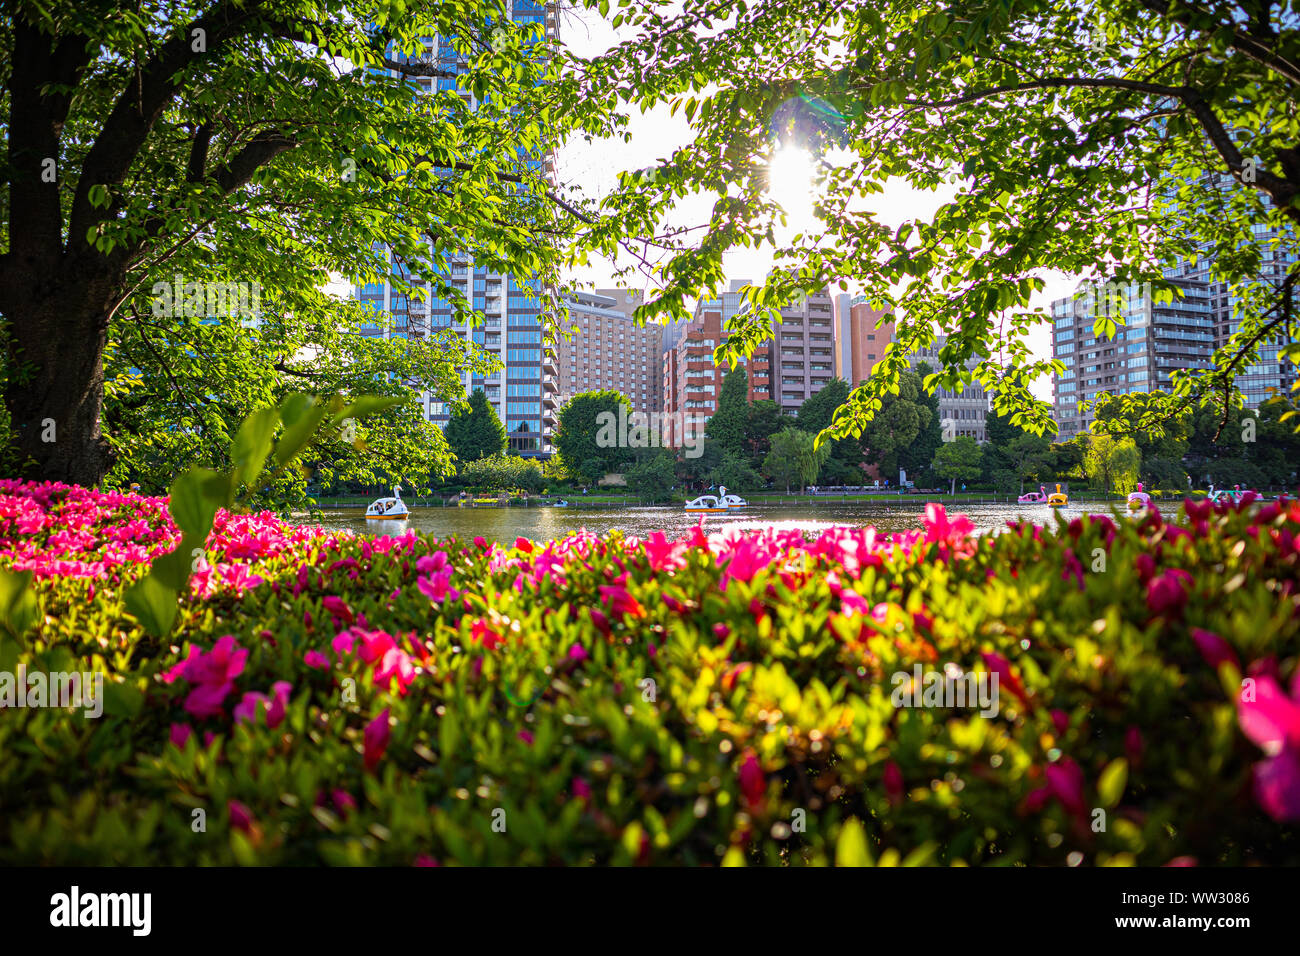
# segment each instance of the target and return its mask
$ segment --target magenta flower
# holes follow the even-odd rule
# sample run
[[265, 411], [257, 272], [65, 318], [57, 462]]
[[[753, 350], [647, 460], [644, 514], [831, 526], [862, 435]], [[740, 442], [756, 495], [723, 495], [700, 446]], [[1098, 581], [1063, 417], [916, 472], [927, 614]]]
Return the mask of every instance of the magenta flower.
[[337, 788], [332, 791], [332, 800], [338, 813], [345, 818], [357, 807], [357, 802], [347, 790]]
[[601, 598], [615, 616], [629, 615], [640, 618], [645, 616], [646, 612], [640, 603], [622, 585], [612, 586], [603, 585], [598, 587]]
[[196, 718], [210, 717], [220, 713], [225, 699], [233, 688], [234, 678], [243, 672], [249, 650], [236, 647], [234, 636], [226, 635], [217, 641], [211, 652], [206, 653], [196, 646], [191, 644], [189, 656], [183, 662], [161, 675], [165, 683], [170, 683], [179, 677], [194, 685], [184, 704], [185, 710]]
[[449, 559], [447, 553], [442, 550], [432, 555], [421, 556], [417, 561], [416, 565], [418, 574], [432, 574], [443, 571], [449, 567]]
[[926, 543], [944, 542], [952, 544], [964, 541], [974, 529], [974, 524], [964, 515], [960, 514], [949, 520], [944, 505], [931, 503], [926, 506], [924, 521]]
[[570, 660], [579, 662], [588, 659], [589, 655], [585, 648], [579, 643], [575, 642], [568, 650], [567, 655]]
[[1191, 636], [1205, 660], [1216, 672], [1223, 663], [1231, 663], [1238, 672], [1242, 669], [1237, 655], [1230, 645], [1220, 636], [1210, 631], [1199, 628], [1191, 628]]
[[386, 651], [376, 665], [374, 672], [374, 681], [377, 687], [384, 689], [390, 688], [392, 680], [397, 682], [399, 693], [404, 695], [415, 679], [415, 671], [412, 659], [406, 652], [394, 646]]
[[901, 769], [897, 763], [891, 760], [886, 763], [883, 773], [882, 782], [889, 802], [893, 805], [897, 805], [903, 798], [905, 791], [905, 782]]
[[1026, 707], [1032, 708], [1033, 705], [1020, 681], [1012, 672], [1010, 662], [1003, 656], [995, 652], [983, 652], [982, 657], [989, 671], [998, 675], [999, 687], [1004, 687], [1011, 691]]
[[251, 833], [253, 825], [253, 820], [251, 812], [245, 805], [238, 801], [232, 800], [227, 802], [231, 826], [246, 833]]
[[760, 764], [753, 751], [747, 750], [742, 760], [738, 773], [738, 778], [742, 794], [752, 812], [761, 806], [766, 793], [766, 780]]
[[247, 692], [234, 710], [234, 717], [236, 722], [254, 723], [259, 707], [265, 707], [267, 727], [275, 729], [284, 719], [293, 685], [283, 680], [273, 683], [271, 698], [257, 692]]
[[1192, 576], [1186, 571], [1179, 569], [1167, 569], [1162, 575], [1151, 580], [1147, 593], [1147, 604], [1152, 613], [1158, 615], [1180, 615], [1188, 599], [1187, 586], [1192, 583]]
[[342, 598], [331, 595], [323, 598], [321, 604], [335, 618], [342, 621], [345, 625], [350, 626], [355, 619], [353, 612], [346, 602]]
[[1280, 822], [1300, 822], [1300, 675], [1295, 682], [1289, 697], [1275, 678], [1267, 673], [1254, 677], [1253, 693], [1243, 692], [1238, 699], [1238, 717], [1243, 733], [1267, 754], [1269, 758], [1254, 765], [1254, 789], [1257, 802], [1274, 819]]
[[450, 586], [451, 576], [451, 571], [444, 572], [418, 578], [416, 587], [434, 604], [442, 603], [452, 590]]
[[327, 656], [321, 652], [313, 649], [305, 652], [304, 657], [304, 663], [309, 667], [329, 672], [331, 665]]
[[385, 753], [391, 737], [390, 716], [390, 709], [386, 708], [365, 727], [363, 737], [363, 755], [365, 769], [369, 772], [373, 772]]
[[172, 723], [170, 729], [170, 742], [179, 749], [183, 749], [192, 735], [193, 731], [189, 725], [177, 723]]

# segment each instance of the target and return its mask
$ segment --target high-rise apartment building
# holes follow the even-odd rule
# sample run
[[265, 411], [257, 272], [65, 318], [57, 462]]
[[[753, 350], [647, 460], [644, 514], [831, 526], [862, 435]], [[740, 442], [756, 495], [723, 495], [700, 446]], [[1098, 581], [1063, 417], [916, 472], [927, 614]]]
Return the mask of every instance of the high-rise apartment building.
[[[543, 290], [538, 280], [498, 273], [465, 258], [451, 263], [445, 275], [475, 310], [484, 313], [486, 321], [477, 327], [466, 322], [466, 315], [453, 313], [450, 301], [431, 296], [422, 301], [398, 292], [385, 280], [354, 287], [355, 298], [393, 316], [392, 326], [375, 324], [368, 333], [388, 337], [421, 337], [449, 329], [497, 357], [503, 369], [485, 377], [466, 372], [463, 381], [466, 394], [481, 387], [508, 430], [510, 452], [527, 457], [544, 456], [551, 452], [549, 438], [556, 424], [559, 361], [555, 348], [546, 344], [549, 318], [542, 308]], [[548, 37], [557, 37], [558, 3], [533, 0], [508, 0], [512, 22], [542, 24]], [[425, 58], [447, 73], [464, 72], [463, 58], [443, 36], [425, 40]], [[444, 426], [451, 415], [449, 405], [428, 392], [421, 397], [429, 420]], [[426, 90], [455, 90], [457, 81], [449, 76], [413, 79]], [[541, 154], [527, 162], [547, 175], [553, 175], [553, 157]], [[392, 274], [401, 274], [402, 264], [392, 263]]]
[[876, 327], [882, 317], [888, 314], [887, 310], [873, 309], [867, 303], [864, 296], [851, 297], [845, 293], [835, 296], [835, 375], [854, 386], [866, 380], [877, 362], [881, 359], [894, 334], [895, 324], [892, 319]]
[[[1053, 355], [1066, 365], [1066, 371], [1055, 377], [1056, 414], [1062, 441], [1088, 429], [1091, 418], [1077, 410], [1078, 402], [1105, 392], [1115, 395], [1169, 388], [1171, 372], [1179, 369], [1210, 370], [1213, 352], [1225, 346], [1241, 324], [1235, 315], [1240, 305], [1226, 283], [1215, 280], [1211, 273], [1212, 252], [1206, 245], [1198, 258], [1164, 270], [1164, 277], [1182, 293], [1172, 304], [1154, 303], [1149, 288], [1111, 283], [1082, 285], [1074, 298], [1053, 301]], [[1275, 394], [1287, 395], [1297, 370], [1280, 354], [1285, 339], [1279, 334], [1259, 343], [1257, 361], [1237, 370], [1236, 382], [1247, 407], [1256, 408]], [[1262, 263], [1255, 281], [1278, 287], [1297, 260], [1273, 230], [1262, 223], [1253, 227], [1254, 240], [1262, 250]], [[1103, 314], [1124, 320], [1114, 339], [1095, 341], [1092, 330], [1096, 315]], [[1209, 173], [1199, 183], [1227, 190], [1240, 188], [1230, 176]]]
[[722, 338], [722, 313], [720, 309], [697, 308], [693, 319], [682, 327], [677, 342], [663, 354], [663, 410], [666, 414], [663, 441], [668, 446], [681, 446], [692, 436], [701, 434], [708, 418], [716, 411], [718, 394], [727, 368], [714, 366], [713, 352]]
[[[1065, 441], [1088, 429], [1092, 415], [1078, 410], [1080, 401], [1093, 401], [1100, 393], [1121, 394], [1169, 388], [1170, 374], [1176, 369], [1209, 370], [1218, 324], [1209, 283], [1188, 278], [1172, 278], [1181, 295], [1170, 302], [1156, 302], [1151, 287], [1134, 283], [1084, 284], [1076, 296], [1052, 302], [1053, 334], [1053, 356], [1067, 367], [1055, 379], [1055, 416], [1060, 428], [1057, 440]], [[1120, 324], [1113, 338], [1096, 338], [1093, 330], [1096, 317], [1103, 312]]]
[[637, 326], [632, 319], [633, 310], [644, 300], [642, 292], [616, 289], [605, 289], [594, 292], [572, 292], [564, 298], [569, 314], [567, 326], [571, 334], [558, 337], [557, 346], [559, 407], [574, 395], [584, 392], [608, 389], [625, 394], [635, 412], [659, 411], [663, 376], [662, 346], [663, 326]]
[[[794, 415], [802, 404], [836, 375], [834, 303], [828, 289], [781, 309], [782, 322], [774, 328], [772, 338], [764, 342], [745, 361], [749, 401], [773, 400], [788, 414]], [[728, 291], [718, 298], [699, 302], [692, 321], [674, 332], [681, 337], [664, 352], [664, 410], [697, 416], [702, 424], [716, 409], [717, 395], [726, 370], [713, 368], [712, 349], [725, 337], [726, 321], [746, 308], [740, 290], [751, 284], [749, 280], [732, 280]]]

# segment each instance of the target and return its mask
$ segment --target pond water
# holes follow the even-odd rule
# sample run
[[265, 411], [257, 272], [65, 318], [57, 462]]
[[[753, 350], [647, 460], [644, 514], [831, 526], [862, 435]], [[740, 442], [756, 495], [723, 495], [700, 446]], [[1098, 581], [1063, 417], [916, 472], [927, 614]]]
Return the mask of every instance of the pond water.
[[[366, 520], [361, 508], [327, 511], [315, 522], [305, 515], [295, 516], [301, 523], [370, 534], [400, 534], [408, 527], [440, 537], [455, 535], [466, 540], [479, 535], [490, 541], [512, 544], [518, 536], [538, 541], [556, 538], [581, 529], [602, 535], [613, 530], [641, 536], [662, 530], [672, 538], [683, 535], [702, 518], [707, 531], [713, 532], [727, 526], [798, 528], [810, 537], [831, 526], [875, 527], [888, 533], [920, 528], [927, 498], [918, 496], [893, 503], [830, 503], [815, 505], [756, 505], [738, 514], [714, 515], [688, 514], [679, 506], [589, 508], [527, 507], [453, 507], [413, 508], [409, 521], [399, 522]], [[1002, 530], [1006, 522], [1020, 518], [1050, 524], [1056, 511], [1066, 520], [1088, 513], [1105, 513], [1107, 505], [1095, 501], [1053, 510], [1043, 506], [983, 502], [945, 505], [950, 513], [965, 513], [981, 532]]]

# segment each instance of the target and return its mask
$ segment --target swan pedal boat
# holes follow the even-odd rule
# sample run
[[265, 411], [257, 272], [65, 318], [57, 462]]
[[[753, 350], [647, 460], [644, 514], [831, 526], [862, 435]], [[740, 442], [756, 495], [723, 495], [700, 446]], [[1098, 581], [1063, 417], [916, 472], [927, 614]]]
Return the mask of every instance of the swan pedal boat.
[[394, 493], [392, 497], [386, 497], [377, 499], [368, 506], [365, 516], [366, 520], [378, 520], [399, 521], [408, 519], [411, 513], [400, 497], [401, 486], [397, 485], [393, 488]]
[[702, 495], [686, 503], [685, 511], [689, 513], [695, 513], [728, 512], [742, 509], [747, 507], [747, 501], [735, 495], [724, 495], [720, 498], [713, 495]]

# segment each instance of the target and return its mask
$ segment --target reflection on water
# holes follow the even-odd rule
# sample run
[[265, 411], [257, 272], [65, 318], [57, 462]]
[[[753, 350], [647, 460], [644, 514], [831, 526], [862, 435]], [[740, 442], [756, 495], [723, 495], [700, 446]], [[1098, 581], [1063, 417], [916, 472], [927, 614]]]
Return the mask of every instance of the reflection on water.
[[[367, 521], [361, 508], [326, 512], [319, 522], [323, 527], [373, 534], [400, 534], [408, 527], [440, 537], [455, 535], [465, 540], [477, 536], [511, 545], [518, 536], [538, 541], [557, 538], [582, 528], [599, 535], [616, 530], [640, 536], [660, 530], [675, 538], [684, 534], [701, 519], [710, 533], [728, 526], [796, 528], [811, 536], [833, 526], [875, 527], [888, 533], [920, 528], [926, 500], [918, 496], [896, 504], [848, 503], [811, 506], [755, 506], [733, 515], [694, 515], [685, 513], [680, 506], [579, 509], [545, 507], [413, 508], [409, 522]], [[1096, 502], [1057, 509], [1011, 503], [972, 503], [947, 507], [950, 512], [966, 514], [979, 531], [999, 531], [1011, 520], [1026, 519], [1049, 525], [1058, 511], [1065, 520], [1087, 513], [1105, 513], [1108, 507]], [[302, 523], [316, 523], [300, 515]]]

